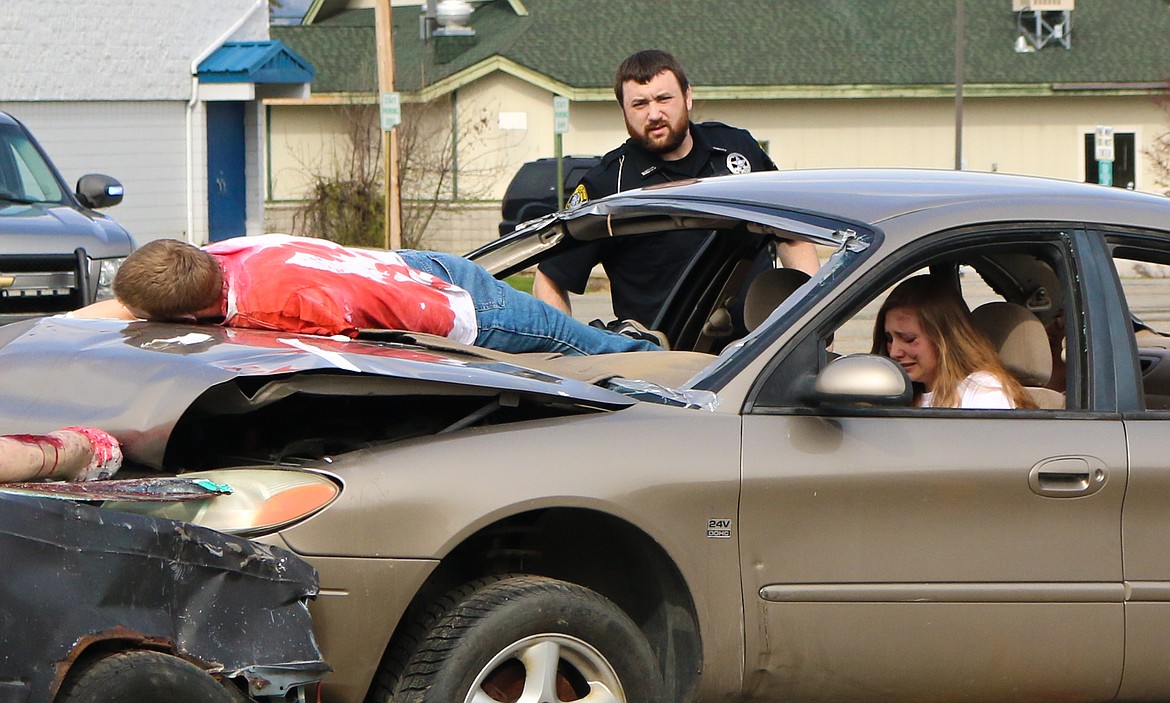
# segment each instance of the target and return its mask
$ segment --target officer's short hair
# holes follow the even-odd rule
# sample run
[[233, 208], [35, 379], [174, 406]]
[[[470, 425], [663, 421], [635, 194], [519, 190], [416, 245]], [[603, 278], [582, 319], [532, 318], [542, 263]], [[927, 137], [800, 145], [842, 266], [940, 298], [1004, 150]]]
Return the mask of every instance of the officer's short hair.
[[614, 92], [619, 104], [623, 104], [623, 83], [632, 80], [639, 84], [646, 84], [661, 72], [669, 70], [675, 75], [684, 94], [690, 85], [681, 64], [671, 54], [663, 50], [649, 49], [636, 52], [625, 59], [618, 68], [615, 79]]

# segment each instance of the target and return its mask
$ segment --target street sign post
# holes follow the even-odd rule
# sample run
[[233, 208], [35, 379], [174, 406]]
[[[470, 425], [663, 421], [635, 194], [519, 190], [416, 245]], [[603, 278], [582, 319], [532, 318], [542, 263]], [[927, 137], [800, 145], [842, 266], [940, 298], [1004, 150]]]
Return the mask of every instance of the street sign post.
[[384, 187], [384, 246], [388, 249], [398, 249], [402, 247], [401, 236], [402, 232], [401, 201], [398, 161], [399, 144], [397, 126], [401, 120], [398, 95], [395, 91], [392, 4], [390, 0], [374, 0], [378, 84], [380, 99], [383, 157]]
[[568, 98], [561, 96], [554, 96], [553, 100], [554, 122], [554, 134], [566, 134], [569, 130], [569, 102]]
[[1095, 157], [1098, 163], [1098, 183], [1102, 185], [1113, 186], [1114, 138], [1114, 129], [1110, 126], [1097, 126], [1094, 135]]
[[380, 93], [380, 121], [382, 130], [388, 132], [393, 129], [401, 123], [401, 107], [400, 94], [396, 92]]
[[556, 161], [556, 188], [558, 209], [563, 209], [565, 204], [563, 166], [563, 135], [569, 131], [569, 99], [563, 96], [553, 96], [554, 125], [554, 145]]

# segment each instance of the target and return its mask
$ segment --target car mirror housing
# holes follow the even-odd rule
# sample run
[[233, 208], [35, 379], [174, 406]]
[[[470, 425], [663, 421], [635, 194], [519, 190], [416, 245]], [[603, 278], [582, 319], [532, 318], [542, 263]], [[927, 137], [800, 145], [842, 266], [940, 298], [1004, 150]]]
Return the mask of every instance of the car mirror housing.
[[76, 194], [81, 203], [85, 206], [93, 209], [97, 209], [115, 206], [123, 200], [124, 188], [120, 182], [113, 178], [102, 174], [86, 174], [79, 179], [76, 186]]
[[886, 357], [869, 354], [850, 354], [830, 362], [813, 380], [804, 400], [815, 406], [907, 406], [912, 402], [913, 390], [910, 379], [900, 365]]

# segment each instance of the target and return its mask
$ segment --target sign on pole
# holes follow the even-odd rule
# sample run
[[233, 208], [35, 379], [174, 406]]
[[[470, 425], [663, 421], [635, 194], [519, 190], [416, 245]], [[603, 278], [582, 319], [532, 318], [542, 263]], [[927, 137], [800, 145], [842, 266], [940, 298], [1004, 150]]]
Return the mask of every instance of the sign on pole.
[[401, 123], [401, 111], [400, 94], [396, 92], [380, 93], [380, 112], [381, 130], [389, 132]]
[[1094, 133], [1095, 157], [1098, 163], [1098, 183], [1102, 185], [1113, 186], [1113, 164], [1115, 155], [1114, 148], [1114, 129], [1110, 126], [1097, 126]]
[[553, 96], [554, 124], [554, 146], [556, 162], [556, 190], [558, 209], [564, 208], [563, 137], [569, 130], [569, 100], [563, 96]]
[[1095, 130], [1095, 155], [1097, 161], [1101, 161], [1114, 162], [1114, 131], [1113, 127], [1107, 126], [1098, 126]]
[[553, 100], [554, 120], [554, 134], [566, 134], [569, 130], [569, 101], [566, 97], [560, 96], [554, 96]]

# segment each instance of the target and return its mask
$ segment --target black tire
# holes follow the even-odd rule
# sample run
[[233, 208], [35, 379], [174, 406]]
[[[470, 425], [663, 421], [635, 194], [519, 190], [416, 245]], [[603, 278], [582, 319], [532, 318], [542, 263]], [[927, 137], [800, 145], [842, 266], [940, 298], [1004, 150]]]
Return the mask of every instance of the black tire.
[[60, 703], [232, 703], [240, 700], [209, 674], [191, 663], [176, 657], [153, 651], [132, 651], [108, 655], [91, 662], [80, 671], [70, 672], [56, 700]]
[[[555, 684], [534, 677], [525, 700], [554, 701], [583, 701], [602, 700], [626, 703], [659, 703], [663, 690], [657, 661], [646, 638], [629, 617], [609, 600], [584, 587], [543, 577], [519, 576], [469, 583], [452, 594], [454, 605], [438, 620], [407, 663], [390, 699], [394, 703], [484, 703], [491, 701], [515, 703], [524, 687], [530, 667], [556, 664]], [[533, 697], [532, 686], [540, 688], [541, 695]]]

